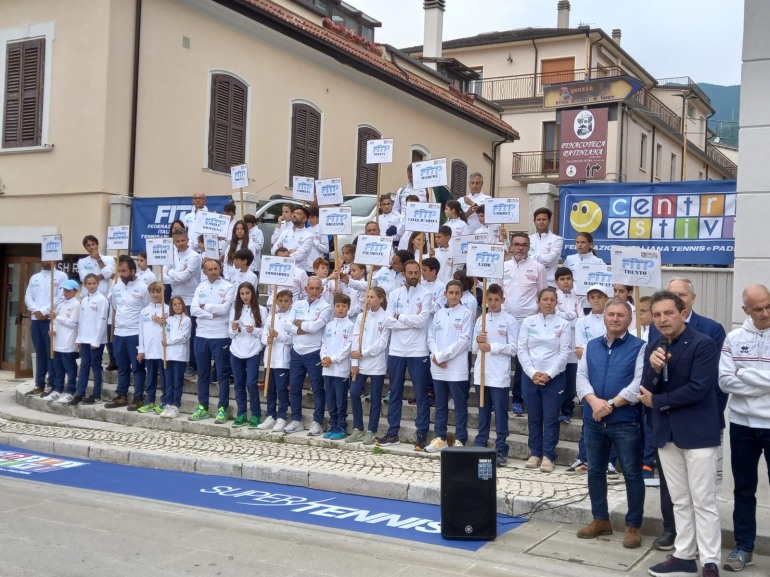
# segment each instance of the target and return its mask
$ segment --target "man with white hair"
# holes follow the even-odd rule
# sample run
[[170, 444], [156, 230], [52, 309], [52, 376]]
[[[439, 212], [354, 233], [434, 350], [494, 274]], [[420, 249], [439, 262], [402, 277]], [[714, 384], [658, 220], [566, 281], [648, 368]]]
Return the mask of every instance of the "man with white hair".
[[472, 233], [482, 226], [476, 213], [479, 207], [484, 205], [483, 204], [492, 197], [482, 192], [483, 180], [483, 176], [478, 172], [473, 172], [469, 177], [469, 192], [465, 197], [460, 200], [467, 219], [467, 223], [470, 233]]

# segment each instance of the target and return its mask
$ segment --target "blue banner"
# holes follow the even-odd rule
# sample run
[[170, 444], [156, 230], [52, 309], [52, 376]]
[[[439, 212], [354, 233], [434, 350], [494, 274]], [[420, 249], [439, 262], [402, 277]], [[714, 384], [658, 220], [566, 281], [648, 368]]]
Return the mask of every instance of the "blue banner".
[[[130, 243], [131, 251], [136, 252], [145, 249], [145, 242], [146, 238], [167, 237], [170, 233], [170, 225], [174, 220], [181, 219], [193, 209], [190, 196], [178, 197], [133, 198], [131, 214], [131, 236]], [[221, 213], [226, 203], [232, 198], [228, 196], [213, 196], [206, 199], [206, 205], [209, 211]]]
[[585, 232], [592, 234], [598, 255], [606, 262], [610, 262], [610, 247], [614, 245], [642, 247], [661, 251], [662, 264], [677, 265], [732, 265], [734, 258], [734, 229], [736, 209], [736, 180], [714, 180], [654, 183], [609, 183], [564, 185], [560, 186], [560, 233], [564, 238], [563, 256], [574, 254], [576, 233]]

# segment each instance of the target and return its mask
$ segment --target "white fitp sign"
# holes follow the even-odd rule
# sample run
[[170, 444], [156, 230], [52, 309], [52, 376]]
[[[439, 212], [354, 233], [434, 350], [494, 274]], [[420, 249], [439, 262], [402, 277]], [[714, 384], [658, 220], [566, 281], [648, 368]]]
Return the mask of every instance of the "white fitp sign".
[[367, 141], [366, 164], [372, 164], [391, 163], [393, 158], [393, 139], [382, 139], [378, 140], [371, 140]]
[[231, 188], [236, 189], [243, 188], [248, 186], [248, 167], [246, 164], [231, 166]]
[[446, 158], [440, 158], [421, 162], [412, 163], [413, 189], [441, 186], [446, 186], [448, 182], [446, 163]]
[[574, 291], [576, 295], [585, 296], [589, 288], [594, 285], [599, 285], [603, 287], [609, 296], [613, 294], [613, 283], [612, 266], [603, 264], [578, 264], [573, 272], [574, 284]]
[[330, 179], [315, 180], [315, 187], [318, 206], [340, 205], [343, 201], [343, 193], [342, 189], [341, 178], [334, 178]]
[[406, 204], [405, 219], [404, 223], [406, 231], [416, 231], [430, 233], [437, 233], [440, 225], [441, 207], [440, 203], [428, 203], [410, 202]]
[[220, 237], [226, 237], [228, 230], [231, 217], [227, 215], [204, 211], [198, 211], [194, 225], [194, 233], [199, 234], [214, 234]]
[[293, 272], [294, 268], [294, 262], [291, 257], [271, 256], [261, 256], [261, 263], [260, 282], [266, 284], [279, 286], [292, 287], [294, 276]]
[[219, 260], [220, 258], [219, 241], [217, 235], [205, 234], [207, 235], [203, 235], [204, 239], [204, 257]]
[[107, 249], [118, 250], [127, 250], [129, 247], [129, 226], [113, 226], [107, 228]]
[[314, 185], [314, 179], [310, 177], [293, 176], [292, 197], [296, 200], [307, 202], [312, 202], [315, 200]]
[[391, 238], [387, 236], [358, 235], [357, 246], [354, 262], [358, 264], [377, 266], [390, 266], [393, 243]]
[[469, 243], [467, 253], [466, 271], [468, 276], [492, 279], [503, 279], [505, 249], [502, 244], [489, 244]]
[[146, 242], [147, 261], [149, 266], [158, 265], [172, 264], [173, 261], [172, 257], [174, 246], [172, 238], [148, 238]]
[[494, 198], [488, 199], [484, 202], [484, 210], [485, 224], [504, 224], [519, 223], [519, 198]]
[[659, 251], [636, 247], [612, 246], [610, 250], [611, 254], [612, 274], [614, 282], [631, 286], [639, 286], [655, 288], [661, 288], [661, 260]]
[[483, 233], [481, 234], [476, 234], [456, 236], [451, 237], [450, 243], [450, 247], [452, 250], [453, 260], [453, 264], [466, 264], [468, 248], [470, 243], [485, 243], [487, 239], [487, 235]]
[[339, 207], [323, 207], [319, 209], [319, 225], [321, 234], [342, 235], [352, 235], [352, 207], [344, 206]]
[[41, 243], [41, 261], [45, 262], [52, 261], [59, 261], [63, 260], [63, 243], [61, 235], [48, 235], [42, 236]]

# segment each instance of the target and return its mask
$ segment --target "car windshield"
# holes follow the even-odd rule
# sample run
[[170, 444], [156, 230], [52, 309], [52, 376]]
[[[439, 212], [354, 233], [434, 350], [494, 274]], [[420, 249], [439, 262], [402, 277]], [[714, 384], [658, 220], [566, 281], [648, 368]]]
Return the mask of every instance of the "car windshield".
[[364, 195], [351, 197], [344, 200], [343, 205], [352, 207], [352, 216], [357, 217], [365, 217], [370, 215], [375, 208], [376, 200], [376, 196]]

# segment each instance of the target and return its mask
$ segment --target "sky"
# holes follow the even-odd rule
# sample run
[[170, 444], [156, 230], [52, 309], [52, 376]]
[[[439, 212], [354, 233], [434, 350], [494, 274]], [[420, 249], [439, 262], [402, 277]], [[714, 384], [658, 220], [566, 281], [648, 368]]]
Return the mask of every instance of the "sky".
[[[740, 84], [744, 0], [582, 0], [571, 0], [570, 27], [587, 24], [594, 28], [601, 28], [609, 35], [614, 27], [622, 30], [621, 46], [655, 78], [687, 76], [698, 82], [726, 85]], [[556, 27], [557, 13], [557, 0], [446, 0], [446, 11], [444, 15], [444, 39], [448, 40], [488, 32], [530, 27]], [[401, 48], [423, 44], [423, 0], [345, 0], [350, 4], [383, 23], [375, 33], [375, 41]]]

